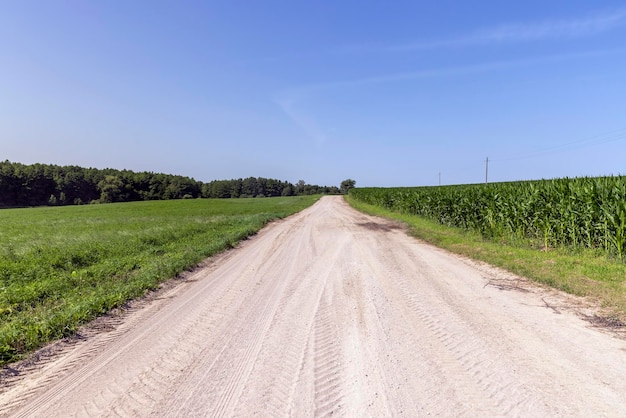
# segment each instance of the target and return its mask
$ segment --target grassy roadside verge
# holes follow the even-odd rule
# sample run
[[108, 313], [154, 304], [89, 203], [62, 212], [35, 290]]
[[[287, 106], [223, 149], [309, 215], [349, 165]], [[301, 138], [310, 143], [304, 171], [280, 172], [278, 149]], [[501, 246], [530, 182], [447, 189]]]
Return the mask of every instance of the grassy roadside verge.
[[234, 246], [241, 240], [255, 233], [270, 221], [288, 216], [313, 204], [320, 196], [305, 196], [267, 199], [229, 199], [225, 200], [203, 199], [125, 203], [119, 204], [0, 210], [0, 364], [17, 360], [45, 343], [71, 334], [82, 324], [155, 288], [162, 282], [194, 266], [207, 257]]
[[400, 221], [408, 225], [413, 236], [457, 254], [483, 261], [495, 266], [503, 268], [514, 273], [572, 294], [588, 297], [607, 310], [610, 317], [623, 323], [626, 322], [626, 265], [618, 260], [609, 258], [590, 250], [572, 250], [564, 248], [545, 251], [504, 242], [495, 242], [486, 240], [476, 233], [469, 232], [456, 228], [447, 227], [416, 216], [400, 214], [372, 205], [361, 202], [347, 195], [346, 201], [354, 208], [365, 213]]

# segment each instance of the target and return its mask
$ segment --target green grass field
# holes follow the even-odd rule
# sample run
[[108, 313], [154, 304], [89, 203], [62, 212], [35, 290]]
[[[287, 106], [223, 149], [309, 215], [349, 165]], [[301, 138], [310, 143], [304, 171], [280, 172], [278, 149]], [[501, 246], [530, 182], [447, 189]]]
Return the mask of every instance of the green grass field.
[[280, 198], [216, 200], [208, 199], [157, 201], [100, 205], [11, 209], [0, 210], [0, 364], [16, 360], [47, 342], [73, 333], [80, 325], [156, 287], [162, 282], [194, 266], [207, 257], [226, 249], [256, 232], [271, 220], [288, 216], [314, 203], [318, 196]]

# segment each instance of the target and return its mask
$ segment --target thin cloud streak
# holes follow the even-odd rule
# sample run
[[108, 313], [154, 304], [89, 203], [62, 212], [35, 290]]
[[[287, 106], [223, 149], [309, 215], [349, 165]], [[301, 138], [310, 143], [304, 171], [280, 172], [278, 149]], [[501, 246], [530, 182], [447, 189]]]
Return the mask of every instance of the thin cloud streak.
[[444, 40], [427, 41], [401, 44], [348, 46], [342, 51], [365, 52], [401, 52], [449, 47], [477, 46], [484, 45], [567, 39], [589, 36], [611, 30], [626, 23], [626, 9], [622, 8], [611, 13], [601, 14], [577, 19], [557, 20], [529, 23], [508, 24], [478, 31], [461, 37]]
[[581, 37], [588, 36], [610, 30], [622, 24], [626, 21], [626, 8], [610, 14], [583, 19], [579, 19], [555, 21], [551, 21], [527, 25], [522, 24], [506, 25], [478, 34], [477, 39], [492, 42], [505, 42], [510, 41], [514, 42]]
[[292, 121], [298, 126], [314, 141], [315, 145], [320, 146], [326, 143], [328, 138], [323, 129], [315, 122], [314, 118], [296, 108], [296, 104], [306, 100], [312, 94], [334, 89], [356, 87], [374, 84], [408, 81], [412, 80], [479, 73], [536, 64], [542, 62], [587, 58], [619, 53], [626, 53], [626, 48], [621, 48], [548, 56], [519, 60], [501, 61], [465, 66], [437, 69], [432, 69], [410, 72], [398, 73], [348, 80], [311, 84], [298, 87], [283, 91], [277, 94], [273, 100]]
[[303, 112], [297, 110], [294, 105], [296, 101], [295, 99], [284, 97], [278, 97], [273, 100], [292, 121], [303, 130], [307, 136], [311, 138], [316, 146], [322, 146], [327, 140], [327, 136], [312, 118]]
[[626, 52], [626, 48], [616, 48], [612, 49], [599, 50], [538, 57], [518, 60], [498, 61], [465, 66], [435, 69], [430, 69], [399, 73], [385, 74], [377, 76], [359, 78], [351, 80], [334, 81], [307, 85], [291, 89], [282, 96], [283, 98], [288, 97], [295, 99], [303, 97], [312, 92], [337, 88], [394, 82], [447, 76], [462, 75], [492, 71], [535, 64], [548, 61], [557, 61], [574, 59], [587, 58]]

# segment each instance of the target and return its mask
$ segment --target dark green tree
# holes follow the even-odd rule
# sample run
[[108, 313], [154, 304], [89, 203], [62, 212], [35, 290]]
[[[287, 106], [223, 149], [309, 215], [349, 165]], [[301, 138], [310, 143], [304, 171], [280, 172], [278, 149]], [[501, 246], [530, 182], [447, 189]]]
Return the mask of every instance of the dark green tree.
[[121, 179], [117, 176], [112, 175], [108, 175], [98, 183], [98, 189], [101, 191], [100, 202], [105, 203], [109, 203], [119, 201], [124, 185]]
[[291, 184], [287, 184], [283, 189], [281, 193], [282, 196], [293, 196], [294, 194], [294, 189], [292, 185]]
[[347, 179], [343, 181], [342, 180], [340, 187], [340, 193], [342, 194], [346, 194], [350, 191], [349, 190], [355, 187], [356, 181], [351, 179]]

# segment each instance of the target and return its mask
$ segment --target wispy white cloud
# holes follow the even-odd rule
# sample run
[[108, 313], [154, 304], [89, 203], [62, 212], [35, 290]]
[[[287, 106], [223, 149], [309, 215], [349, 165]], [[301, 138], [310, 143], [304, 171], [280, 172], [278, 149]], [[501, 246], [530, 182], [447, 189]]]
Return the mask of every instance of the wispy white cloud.
[[317, 93], [322, 93], [337, 89], [364, 86], [375, 84], [389, 83], [431, 78], [456, 76], [481, 73], [537, 64], [549, 61], [559, 61], [597, 57], [605, 55], [626, 53], [626, 48], [617, 48], [615, 49], [597, 50], [565, 54], [545, 56], [517, 60], [497, 61], [472, 65], [422, 70], [407, 72], [391, 73], [375, 76], [336, 81], [309, 84], [300, 86], [277, 93], [273, 100], [291, 120], [305, 132], [314, 142], [318, 146], [324, 145], [329, 139], [328, 134], [317, 122], [313, 116], [302, 108], [302, 104]]
[[598, 33], [610, 30], [626, 22], [626, 9], [620, 9], [611, 13], [576, 19], [547, 21], [537, 23], [505, 25], [477, 33], [473, 38], [478, 42], [518, 42], [538, 40], [568, 38], [588, 36]]
[[[302, 108], [302, 104], [315, 93], [336, 89], [431, 78], [456, 76], [494, 71], [549, 62], [596, 57], [606, 55], [626, 53], [626, 48], [613, 48], [543, 56], [514, 60], [494, 61], [463, 66], [427, 69], [405, 72], [390, 73], [343, 80], [307, 84], [279, 92], [273, 100], [291, 120], [297, 125], [319, 146], [329, 141], [327, 132], [322, 129], [313, 116]], [[481, 45], [545, 40], [588, 36], [609, 30], [626, 23], [626, 8], [612, 13], [577, 19], [547, 21], [536, 23], [506, 25], [479, 31], [466, 36], [453, 39], [422, 43], [370, 46], [361, 47], [363, 52], [386, 51], [403, 51], [447, 47]]]
[[315, 119], [303, 110], [296, 108], [296, 101], [294, 95], [299, 95], [295, 91], [274, 98], [274, 101], [291, 120], [313, 141], [316, 146], [321, 146], [325, 144], [328, 138], [326, 133], [321, 129]]
[[472, 46], [549, 40], [568, 39], [589, 36], [607, 31], [626, 24], [626, 7], [609, 13], [597, 14], [579, 18], [570, 19], [550, 20], [535, 22], [507, 24], [479, 30], [465, 35], [453, 38], [429, 41], [422, 41], [405, 43], [351, 46], [346, 47], [345, 50], [357, 52], [371, 52], [375, 51], [384, 52], [397, 52], [433, 49], [448, 47]]
[[391, 73], [374, 76], [304, 85], [290, 90], [283, 97], [290, 97], [294, 103], [313, 92], [327, 90], [336, 88], [357, 86], [431, 78], [471, 74], [525, 66], [548, 62], [553, 62], [596, 57], [615, 54], [626, 54], [626, 48], [614, 48], [612, 49], [596, 50], [535, 57], [515, 60], [504, 60], [461, 66], [427, 69], [408, 72]]

